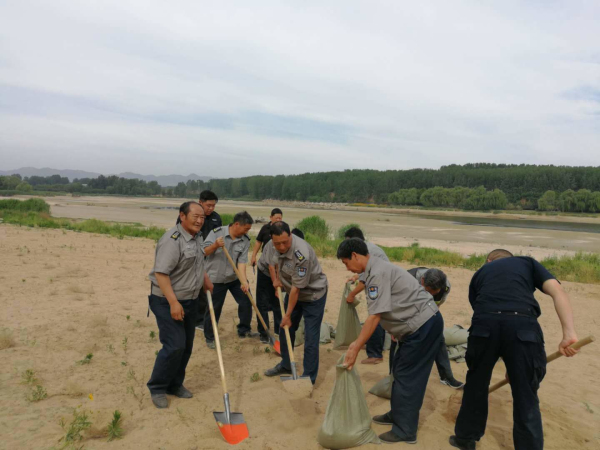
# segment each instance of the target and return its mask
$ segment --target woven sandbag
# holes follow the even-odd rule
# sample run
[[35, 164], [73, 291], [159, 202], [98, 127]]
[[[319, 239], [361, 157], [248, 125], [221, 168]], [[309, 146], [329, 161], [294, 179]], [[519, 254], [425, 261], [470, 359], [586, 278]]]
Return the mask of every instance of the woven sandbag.
[[334, 349], [347, 346], [356, 340], [361, 330], [361, 326], [356, 307], [360, 302], [355, 298], [354, 302], [350, 304], [345, 300], [351, 291], [351, 283], [346, 283], [342, 298], [336, 331]]
[[451, 327], [444, 329], [444, 334], [445, 344], [448, 346], [454, 346], [468, 343], [467, 342], [469, 333], [468, 331], [459, 325], [454, 325]]
[[368, 392], [379, 397], [387, 399], [391, 399], [393, 380], [393, 376], [390, 374], [375, 384]]

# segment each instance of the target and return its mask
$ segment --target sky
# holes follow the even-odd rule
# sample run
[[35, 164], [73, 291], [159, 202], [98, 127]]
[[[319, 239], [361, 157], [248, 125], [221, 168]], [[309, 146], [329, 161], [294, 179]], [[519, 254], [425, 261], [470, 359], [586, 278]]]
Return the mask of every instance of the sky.
[[102, 0], [0, 1], [0, 170], [29, 166], [87, 170], [101, 173], [190, 174], [217, 177], [284, 174], [366, 168], [381, 169], [437, 168], [443, 165], [481, 162], [600, 166], [600, 1], [384, 1], [202, 1]]

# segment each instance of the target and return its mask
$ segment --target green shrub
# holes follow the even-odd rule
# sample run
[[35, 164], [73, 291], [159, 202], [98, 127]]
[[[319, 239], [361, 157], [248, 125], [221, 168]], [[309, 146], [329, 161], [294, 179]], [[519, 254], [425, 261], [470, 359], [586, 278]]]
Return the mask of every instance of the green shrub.
[[50, 206], [43, 199], [37, 198], [31, 198], [24, 201], [13, 199], [0, 200], [0, 210], [5, 211], [37, 212], [50, 213]]
[[309, 234], [321, 239], [328, 239], [330, 234], [330, 228], [326, 221], [322, 218], [318, 216], [310, 216], [303, 219], [298, 223], [296, 224], [296, 228], [298, 228], [304, 232], [305, 236]]
[[227, 226], [233, 223], [234, 214], [221, 214], [220, 216], [222, 221], [222, 225], [225, 226]]
[[[351, 228], [358, 228], [362, 230], [359, 224], [354, 223], [350, 223], [339, 228], [336, 235], [338, 239], [342, 239], [346, 238], [344, 236], [347, 230]], [[364, 235], [364, 230], [363, 233]]]

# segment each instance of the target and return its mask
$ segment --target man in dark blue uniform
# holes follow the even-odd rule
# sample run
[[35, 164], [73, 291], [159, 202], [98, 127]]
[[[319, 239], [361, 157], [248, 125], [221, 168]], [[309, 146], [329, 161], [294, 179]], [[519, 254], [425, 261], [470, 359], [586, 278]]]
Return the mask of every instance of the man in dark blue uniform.
[[486, 264], [475, 273], [469, 286], [469, 300], [474, 311], [468, 341], [466, 359], [468, 370], [462, 403], [455, 427], [456, 436], [450, 436], [450, 445], [460, 449], [467, 450], [476, 449], [476, 442], [484, 435], [488, 412], [488, 391], [493, 369], [500, 356], [504, 361], [513, 396], [513, 439], [516, 450], [543, 450], [543, 431], [537, 391], [546, 371], [546, 358], [543, 335], [537, 320], [541, 313], [540, 307], [533, 294], [536, 288], [552, 297], [556, 311], [562, 327], [563, 337], [557, 348], [565, 356], [574, 356], [577, 351], [568, 347], [577, 341], [569, 298], [556, 278], [539, 263], [531, 257], [514, 257], [508, 250], [493, 250], [488, 256]]

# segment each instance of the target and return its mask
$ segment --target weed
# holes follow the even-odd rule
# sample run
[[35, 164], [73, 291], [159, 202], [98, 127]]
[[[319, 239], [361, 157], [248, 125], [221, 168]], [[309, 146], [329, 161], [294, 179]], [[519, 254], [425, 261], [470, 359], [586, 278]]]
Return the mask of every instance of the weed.
[[38, 381], [35, 375], [35, 371], [31, 369], [26, 369], [21, 375], [24, 384], [34, 384]]
[[122, 341], [122, 346], [125, 353], [127, 353], [128, 345], [128, 338], [126, 337], [124, 337]]
[[113, 345], [112, 344], [108, 344], [107, 347], [107, 351], [112, 354], [115, 354], [115, 350]]
[[143, 326], [142, 325], [140, 320], [136, 320], [136, 322], [134, 326], [139, 328], [139, 327]]
[[150, 342], [154, 341], [156, 336], [155, 330], [154, 332], [153, 330], [149, 332], [149, 334]]
[[15, 346], [15, 342], [12, 331], [11, 331], [7, 329], [4, 329], [0, 330], [0, 350], [2, 350], [13, 347]]
[[76, 409], [73, 410], [73, 420], [67, 425], [65, 419], [61, 418], [59, 422], [60, 425], [65, 432], [65, 435], [58, 442], [63, 442], [63, 449], [68, 448], [73, 448], [80, 449], [84, 446], [76, 447], [76, 443], [80, 442], [83, 438], [82, 433], [91, 427], [92, 424], [88, 417], [86, 411], [80, 412]]
[[127, 380], [130, 381], [132, 380], [138, 382], [137, 377], [136, 379], [136, 374], [133, 368], [130, 368], [127, 375]]
[[330, 228], [326, 221], [322, 218], [318, 216], [310, 216], [303, 219], [298, 223], [297, 222], [296, 227], [303, 231], [305, 235], [310, 234], [318, 238], [325, 240], [329, 238]]
[[109, 442], [115, 439], [119, 439], [122, 437], [123, 431], [121, 427], [121, 418], [122, 420], [121, 411], [115, 410], [113, 414], [113, 418], [107, 427], [108, 439]]
[[76, 361], [76, 364], [79, 365], [85, 365], [90, 364], [91, 361], [93, 357], [93, 355], [92, 353], [88, 353], [82, 360]]
[[594, 413], [594, 412], [590, 406], [587, 402], [582, 402], [584, 406], [585, 406], [587, 411], [592, 414]]
[[262, 379], [258, 372], [256, 372], [250, 377], [250, 381], [252, 382], [256, 382]]
[[122, 366], [126, 366], [129, 364], [125, 361], [122, 361], [121, 364]]
[[130, 315], [127, 315], [126, 318], [127, 321], [129, 321], [131, 317]]
[[268, 353], [272, 353], [270, 352], [272, 351], [270, 347], [265, 347], [264, 352], [268, 354]]
[[36, 387], [27, 393], [25, 397], [27, 401], [32, 402], [38, 402], [46, 398], [47, 398], [47, 391], [40, 385], [36, 385]]
[[155, 356], [158, 356], [159, 350], [156, 350], [155, 352]]

